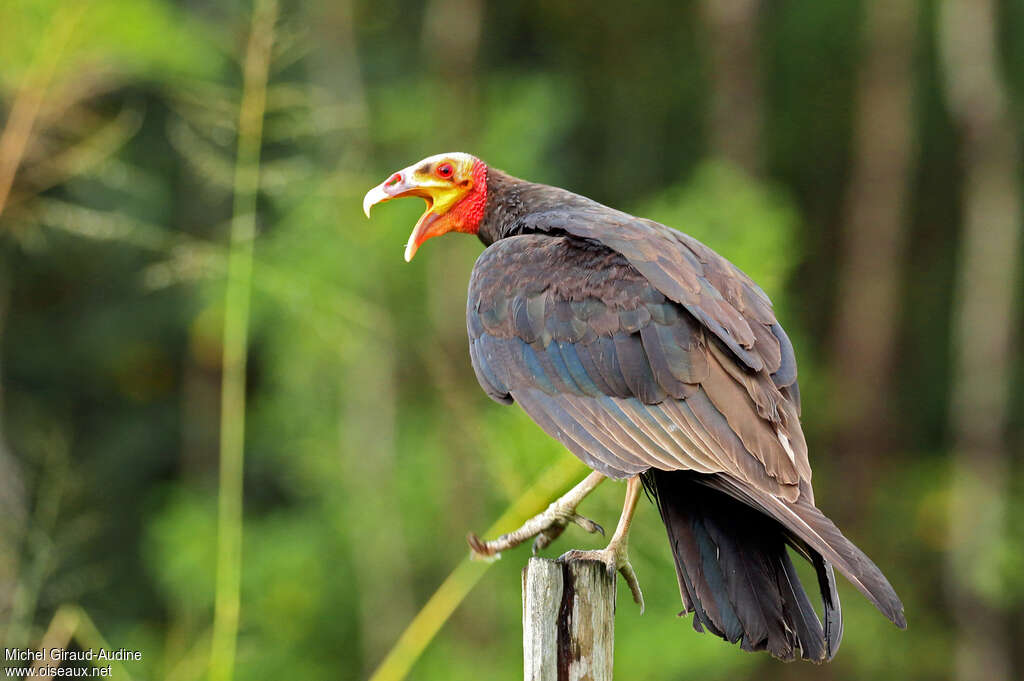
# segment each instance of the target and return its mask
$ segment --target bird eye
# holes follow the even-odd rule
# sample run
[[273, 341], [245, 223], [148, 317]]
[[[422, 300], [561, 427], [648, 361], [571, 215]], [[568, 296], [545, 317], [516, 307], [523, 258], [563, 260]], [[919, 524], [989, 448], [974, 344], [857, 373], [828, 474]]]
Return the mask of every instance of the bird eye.
[[441, 164], [437, 167], [435, 171], [438, 176], [445, 179], [452, 177], [454, 171], [453, 167], [451, 163], [446, 162]]

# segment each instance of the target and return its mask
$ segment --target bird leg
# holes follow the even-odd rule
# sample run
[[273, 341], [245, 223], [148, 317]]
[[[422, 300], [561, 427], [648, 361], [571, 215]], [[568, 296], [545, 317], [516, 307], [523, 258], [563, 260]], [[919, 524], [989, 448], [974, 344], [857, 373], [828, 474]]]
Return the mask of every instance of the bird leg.
[[532, 549], [534, 554], [546, 547], [561, 535], [571, 521], [591, 533], [599, 532], [604, 536], [604, 529], [596, 523], [576, 513], [576, 509], [583, 499], [605, 480], [607, 476], [594, 471], [564, 495], [550, 504], [546, 510], [528, 520], [518, 529], [491, 541], [483, 541], [475, 533], [469, 533], [467, 539], [474, 558], [481, 559], [492, 559], [500, 557], [500, 552], [515, 547], [529, 539], [536, 537]]
[[640, 476], [636, 476], [627, 480], [627, 488], [623, 510], [616, 529], [607, 547], [602, 550], [573, 550], [563, 554], [559, 559], [560, 563], [571, 560], [596, 560], [606, 564], [609, 575], [613, 577], [617, 571], [622, 574], [632, 593], [634, 601], [640, 605], [642, 615], [644, 608], [644, 600], [637, 576], [628, 558], [628, 534], [642, 487]]

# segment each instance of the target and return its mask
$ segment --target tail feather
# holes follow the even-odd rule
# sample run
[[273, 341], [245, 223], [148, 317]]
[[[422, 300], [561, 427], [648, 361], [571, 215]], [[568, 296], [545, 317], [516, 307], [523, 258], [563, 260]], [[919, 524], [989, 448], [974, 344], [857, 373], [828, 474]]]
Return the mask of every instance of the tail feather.
[[840, 571], [883, 614], [898, 627], [905, 628], [906, 622], [901, 601], [882, 572], [862, 551], [846, 538], [834, 524], [808, 500], [810, 493], [804, 494], [795, 502], [788, 502], [730, 479], [717, 476], [700, 476], [699, 483], [719, 490], [768, 515], [781, 523], [791, 544], [798, 548], [803, 544], [805, 557], [816, 553]]
[[785, 563], [788, 591], [784, 591], [787, 595], [788, 612], [800, 628], [798, 630], [800, 640], [812, 646], [807, 658], [817, 660], [831, 660], [839, 649], [842, 636], [842, 615], [838, 596], [835, 592], [835, 579], [831, 566], [816, 555], [812, 562], [822, 570], [818, 572], [819, 587], [825, 617], [824, 628], [818, 617], [813, 606], [797, 575], [795, 567], [787, 554]]
[[[834, 564], [894, 622], [902, 624], [902, 606], [881, 572], [812, 505], [758, 497], [756, 490], [745, 489], [725, 478], [682, 472], [652, 471], [645, 475], [645, 483], [656, 499], [671, 544], [685, 612], [694, 612], [693, 627], [699, 631], [706, 630], [749, 651], [766, 650], [781, 660], [805, 659], [820, 662], [832, 659], [841, 644], [843, 625], [833, 568]], [[797, 574], [786, 545], [791, 546], [814, 566], [823, 607], [823, 622], [819, 618]], [[771, 500], [785, 508], [797, 510], [780, 511]]]
[[736, 518], [716, 514], [694, 519], [706, 527], [713, 543], [712, 550], [703, 550], [704, 570], [716, 570], [722, 577], [727, 602], [732, 605], [739, 626], [730, 633], [729, 641], [735, 642], [742, 637], [741, 647], [750, 650], [758, 650], [766, 647], [772, 650], [792, 651], [792, 642], [772, 623], [784, 621], [783, 595], [776, 585], [779, 563], [784, 551], [781, 542], [759, 541], [756, 545], [760, 550], [751, 550], [752, 536], [738, 536], [731, 528]]
[[819, 555], [812, 553], [811, 561], [817, 573], [820, 591], [824, 606], [825, 617], [824, 628], [827, 644], [833, 656], [838, 649], [843, 635], [843, 623], [833, 567]]
[[724, 590], [724, 576], [713, 557], [716, 553], [716, 549], [705, 527], [700, 522], [688, 523], [673, 515], [680, 510], [672, 507], [666, 525], [670, 524], [676, 529], [674, 551], [680, 554], [685, 562], [698, 568], [689, 573], [681, 571], [677, 572], [680, 582], [684, 584], [690, 605], [696, 612], [695, 627], [700, 623], [713, 633], [733, 643], [742, 635], [742, 627], [729, 601], [718, 597]]

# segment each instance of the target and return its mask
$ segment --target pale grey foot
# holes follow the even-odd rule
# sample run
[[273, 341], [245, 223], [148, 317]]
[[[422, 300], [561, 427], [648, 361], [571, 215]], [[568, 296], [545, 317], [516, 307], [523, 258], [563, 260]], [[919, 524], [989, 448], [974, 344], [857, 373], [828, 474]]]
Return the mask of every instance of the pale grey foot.
[[531, 538], [535, 538], [532, 549], [534, 554], [549, 545], [562, 534], [569, 523], [573, 523], [592, 533], [598, 532], [604, 534], [603, 528], [593, 521], [578, 514], [576, 510], [581, 501], [607, 477], [594, 471], [563, 496], [550, 504], [546, 510], [526, 521], [520, 528], [491, 541], [484, 541], [472, 532], [467, 537], [474, 559], [495, 559], [500, 557], [500, 552], [515, 547]]
[[627, 480], [627, 490], [623, 510], [616, 529], [607, 547], [601, 550], [572, 550], [562, 555], [558, 561], [579, 560], [594, 560], [606, 564], [609, 575], [613, 577], [617, 571], [621, 573], [630, 589], [635, 602], [640, 605], [642, 615], [645, 607], [643, 596], [637, 577], [628, 557], [628, 534], [642, 486], [640, 476]]

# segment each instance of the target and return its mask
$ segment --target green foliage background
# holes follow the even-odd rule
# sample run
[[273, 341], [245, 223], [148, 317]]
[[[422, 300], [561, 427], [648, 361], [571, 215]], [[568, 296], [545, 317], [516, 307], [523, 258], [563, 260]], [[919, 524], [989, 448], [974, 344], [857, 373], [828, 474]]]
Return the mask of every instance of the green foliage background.
[[[949, 488], [950, 319], [963, 167], [945, 99], [934, 33], [938, 0], [919, 1], [914, 78], [915, 175], [908, 254], [901, 266], [899, 356], [892, 407], [902, 411], [884, 463], [851, 515], [828, 500], [844, 487], [828, 445], [843, 389], [831, 384], [826, 342], [835, 310], [838, 219], [850, 170], [855, 71], [864, 53], [862, 2], [763, 2], [758, 56], [764, 97], [760, 176], [717, 157], [706, 141], [712, 76], [695, 3], [645, 0], [627, 10], [608, 2], [283, 2], [275, 28], [262, 140], [247, 374], [238, 679], [368, 679], [446, 576], [469, 591], [414, 664], [409, 679], [515, 679], [521, 676], [519, 576], [529, 549], [513, 550], [492, 566], [466, 564], [465, 532], [483, 532], [546, 474], [563, 490], [586, 471], [516, 409], [500, 408], [479, 391], [468, 362], [464, 325], [465, 287], [480, 244], [455, 237], [430, 242], [409, 266], [401, 250], [421, 207], [400, 201], [363, 218], [360, 197], [390, 172], [440, 150], [466, 150], [521, 177], [565, 187], [682, 229], [734, 260], [769, 292], [797, 347], [818, 501], [882, 567], [905, 600], [910, 629], [897, 632], [844, 582], [840, 588], [847, 620], [843, 649], [831, 666], [783, 665], [693, 631], [681, 608], [664, 531], [651, 505], [642, 504], [630, 547], [649, 605], [643, 618], [620, 592], [615, 665], [620, 679], [949, 678], [955, 632], [943, 582]], [[224, 295], [243, 70], [251, 9], [247, 3], [155, 0], [14, 0], [0, 4], [0, 108], [9, 122], [20, 98], [38, 97], [39, 111], [0, 224], [0, 634], [8, 647], [38, 645], [62, 611], [83, 621], [72, 644], [134, 648], [144, 657], [117, 670], [128, 679], [206, 678], [217, 584], [218, 445]], [[1021, 641], [1024, 563], [1020, 455], [1024, 368], [1017, 358], [1011, 419], [1014, 458], [1010, 528], [986, 587]], [[1024, 92], [1024, 54], [1014, 37], [1024, 25], [1024, 3], [1004, 1], [1003, 65], [1011, 93]], [[622, 488], [606, 484], [583, 509], [607, 527], [617, 518]], [[571, 528], [548, 554], [599, 543]], [[525, 515], [548, 503], [536, 494], [520, 502]], [[479, 47], [460, 50], [478, 27]]]

